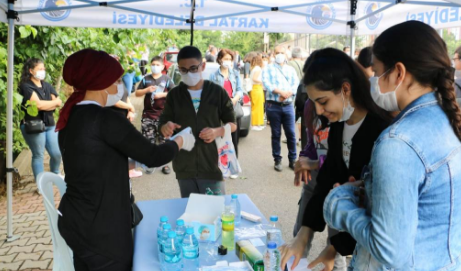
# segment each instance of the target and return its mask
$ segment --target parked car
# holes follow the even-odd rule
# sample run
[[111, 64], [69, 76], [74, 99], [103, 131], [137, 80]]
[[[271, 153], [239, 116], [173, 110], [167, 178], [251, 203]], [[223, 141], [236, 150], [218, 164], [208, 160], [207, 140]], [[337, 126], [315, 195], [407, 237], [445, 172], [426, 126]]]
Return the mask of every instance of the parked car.
[[[245, 137], [249, 134], [251, 126], [251, 103], [250, 98], [248, 94], [244, 88], [244, 96], [242, 99], [242, 108], [245, 115], [241, 118], [240, 129], [239, 133], [240, 137]], [[167, 75], [172, 79], [176, 86], [181, 82], [181, 76], [177, 67], [177, 63], [170, 65]], [[219, 67], [218, 63], [206, 63], [205, 69], [202, 73], [203, 78], [207, 81], [211, 73], [216, 72]]]

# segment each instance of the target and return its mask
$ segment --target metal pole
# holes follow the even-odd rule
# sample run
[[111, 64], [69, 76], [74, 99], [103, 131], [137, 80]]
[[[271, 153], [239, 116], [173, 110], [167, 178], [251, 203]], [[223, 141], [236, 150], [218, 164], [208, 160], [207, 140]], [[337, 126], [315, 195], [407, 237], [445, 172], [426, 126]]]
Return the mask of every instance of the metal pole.
[[19, 236], [13, 236], [13, 215], [12, 200], [13, 195], [12, 191], [13, 179], [13, 138], [13, 85], [14, 63], [14, 22], [15, 18], [14, 13], [14, 0], [8, 0], [8, 26], [7, 53], [7, 110], [6, 114], [7, 118], [6, 129], [6, 157], [7, 179], [7, 242], [11, 242], [19, 238]]
[[194, 30], [194, 25], [195, 21], [194, 17], [195, 7], [196, 1], [195, 0], [191, 0], [191, 10], [189, 22], [191, 25], [191, 35], [190, 46], [193, 46]]
[[[353, 58], [354, 58], [355, 54], [355, 39], [356, 41], [355, 32], [355, 24], [353, 25], [351, 25], [351, 36], [350, 53], [350, 57]], [[352, 15], [351, 18], [352, 21], [354, 21], [355, 17], [355, 15]]]

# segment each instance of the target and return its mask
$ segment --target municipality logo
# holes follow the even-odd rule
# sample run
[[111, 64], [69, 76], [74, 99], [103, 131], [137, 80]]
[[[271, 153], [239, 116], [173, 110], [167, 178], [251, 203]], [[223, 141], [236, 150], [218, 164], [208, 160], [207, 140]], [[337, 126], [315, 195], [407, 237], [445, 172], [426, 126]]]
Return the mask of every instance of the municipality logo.
[[[40, 12], [41, 15], [46, 19], [50, 21], [60, 21], [66, 19], [69, 15], [71, 11], [70, 9], [66, 10], [57, 10]], [[66, 7], [71, 5], [70, 0], [40, 0], [38, 9], [46, 9], [53, 8]]]
[[[377, 29], [376, 28], [379, 26], [381, 19], [382, 21], [383, 13], [381, 12], [378, 13], [373, 15], [367, 18], [365, 21], [366, 26], [371, 30]], [[380, 4], [375, 2], [370, 2], [365, 6], [365, 10], [364, 12], [366, 16], [376, 11], [380, 8]]]
[[334, 5], [328, 4], [315, 4], [317, 5], [309, 6], [307, 10], [307, 14], [311, 15], [306, 18], [308, 24], [313, 28], [318, 30], [322, 30], [327, 28], [334, 22], [328, 19], [335, 19], [336, 17], [336, 12], [333, 6]]

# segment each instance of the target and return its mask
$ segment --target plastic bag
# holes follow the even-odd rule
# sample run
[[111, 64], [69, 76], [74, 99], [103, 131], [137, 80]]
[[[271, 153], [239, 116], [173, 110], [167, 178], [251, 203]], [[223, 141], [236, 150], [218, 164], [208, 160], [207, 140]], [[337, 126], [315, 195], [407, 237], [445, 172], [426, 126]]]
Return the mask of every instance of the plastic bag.
[[241, 168], [237, 159], [234, 146], [232, 142], [231, 133], [231, 129], [229, 124], [224, 126], [225, 132], [224, 137], [217, 137], [215, 140], [217, 146], [218, 156], [218, 165], [223, 174], [223, 177], [228, 177], [232, 175], [237, 175], [242, 172]]
[[267, 233], [264, 225], [263, 224], [259, 224], [251, 227], [236, 227], [234, 230], [234, 235], [235, 241], [237, 241], [251, 239], [255, 238], [266, 237], [266, 233]]

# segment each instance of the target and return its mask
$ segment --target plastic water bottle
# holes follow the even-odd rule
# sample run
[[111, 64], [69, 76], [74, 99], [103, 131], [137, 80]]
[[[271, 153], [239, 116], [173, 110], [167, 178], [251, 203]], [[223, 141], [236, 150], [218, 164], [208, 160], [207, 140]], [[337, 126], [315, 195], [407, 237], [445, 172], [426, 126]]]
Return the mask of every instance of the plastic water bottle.
[[280, 246], [282, 241], [282, 236], [280, 223], [279, 225], [278, 220], [278, 216], [271, 216], [270, 218], [270, 222], [267, 228], [267, 235], [266, 237], [267, 243], [271, 242], [275, 242], [277, 246]]
[[164, 244], [163, 243], [164, 257], [163, 270], [166, 271], [181, 271], [183, 266], [182, 261], [182, 250], [180, 244], [177, 239], [176, 232], [174, 231], [169, 231], [168, 234], [168, 238]]
[[164, 255], [163, 246], [165, 242], [166, 242], [168, 238], [168, 234], [171, 230], [172, 229], [171, 225], [167, 223], [168, 224], [163, 225], [163, 228], [161, 236], [158, 242], [159, 252], [159, 259], [160, 263], [162, 263], [164, 259]]
[[160, 223], [158, 228], [157, 229], [157, 240], [160, 240], [160, 238], [162, 234], [163, 229], [163, 225], [167, 224], [168, 222], [168, 218], [167, 216], [163, 216], [161, 217], [160, 218]]
[[241, 219], [241, 209], [240, 204], [238, 199], [238, 195], [234, 194], [231, 196], [231, 200], [230, 205], [234, 213], [235, 217], [234, 222], [236, 226], [240, 225]]
[[277, 248], [277, 244], [274, 242], [268, 242], [267, 247], [267, 249], [264, 255], [264, 271], [281, 271], [280, 265], [281, 257], [280, 253]]
[[176, 226], [175, 231], [177, 235], [177, 240], [178, 238], [179, 243], [182, 243], [182, 241], [186, 232], [186, 228], [184, 222], [184, 220], [180, 219], [176, 221]]
[[225, 210], [221, 217], [222, 223], [222, 245], [224, 246], [230, 251], [235, 249], [234, 228], [234, 214], [231, 210], [231, 206], [225, 206]]
[[186, 230], [186, 234], [182, 242], [183, 263], [184, 269], [186, 271], [194, 271], [198, 270], [199, 266], [199, 244], [197, 238], [195, 237], [194, 230], [193, 228], [187, 228]]

